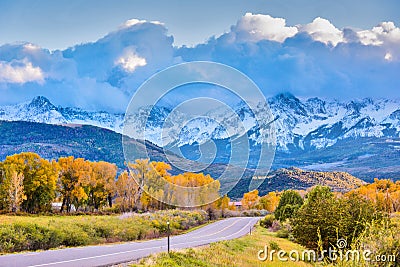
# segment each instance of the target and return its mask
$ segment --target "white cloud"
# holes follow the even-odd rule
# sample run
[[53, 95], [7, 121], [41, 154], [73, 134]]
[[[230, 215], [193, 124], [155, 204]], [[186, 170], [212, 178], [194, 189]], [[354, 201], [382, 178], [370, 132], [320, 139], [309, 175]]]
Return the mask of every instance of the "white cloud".
[[[250, 77], [266, 95], [272, 95], [284, 91], [289, 91], [296, 95], [307, 97], [313, 96], [326, 97], [352, 98], [365, 97], [398, 97], [397, 88], [400, 88], [400, 81], [397, 77], [399, 72], [399, 41], [395, 46], [393, 32], [390, 36], [392, 44], [386, 39], [383, 46], [369, 45], [364, 45], [360, 42], [356, 31], [348, 28], [342, 30], [337, 28], [327, 20], [319, 18], [304, 26], [298, 24], [299, 33], [286, 38], [284, 42], [262, 42], [271, 37], [266, 37], [266, 31], [260, 32], [263, 27], [261, 27], [256, 15], [246, 14], [229, 32], [218, 37], [210, 38], [208, 42], [192, 48], [181, 48], [174, 54], [182, 57], [183, 61], [208, 60], [224, 63], [238, 69]], [[383, 31], [388, 33], [396, 30], [389, 23]], [[286, 27], [283, 22], [279, 25]], [[276, 21], [272, 17], [272, 22]]]
[[294, 36], [298, 31], [296, 27], [287, 27], [285, 19], [281, 18], [274, 18], [268, 15], [246, 13], [237, 23], [236, 25], [232, 27], [232, 32], [236, 32], [236, 38], [240, 41], [251, 41], [256, 42], [262, 40], [268, 40], [280, 42], [283, 42], [286, 38]]
[[[345, 35], [345, 30], [339, 29], [332, 24], [329, 20], [319, 17], [315, 18], [312, 22], [304, 25], [286, 26], [286, 20], [282, 18], [275, 18], [268, 15], [247, 13], [241, 17], [235, 25], [231, 27], [231, 31], [223, 36], [228, 42], [257, 42], [263, 40], [267, 40], [276, 41], [282, 43], [287, 39], [295, 36], [297, 33], [304, 32], [311, 36], [313, 40], [321, 42], [334, 47], [341, 43], [358, 41], [365, 45], [382, 46], [390, 48], [393, 56], [399, 52], [400, 42], [400, 28], [396, 27], [393, 22], [383, 22], [369, 30], [361, 30], [355, 31], [351, 30], [354, 34], [354, 40], [349, 40]], [[393, 52], [394, 49], [398, 52]]]
[[120, 29], [128, 28], [134, 26], [134, 25], [138, 25], [146, 23], [149, 23], [157, 25], [165, 25], [159, 21], [151, 21], [135, 19], [134, 17], [134, 19], [130, 19], [124, 22], [119, 28]]
[[29, 82], [33, 82], [44, 83], [44, 75], [41, 68], [33, 66], [26, 58], [22, 60], [14, 60], [10, 62], [0, 61], [0, 83], [14, 83], [23, 84]]
[[41, 49], [40, 47], [34, 44], [31, 43], [27, 43], [23, 46], [26, 51], [37, 51]]
[[383, 42], [374, 31], [375, 30], [365, 30], [357, 32], [357, 34], [361, 43], [365, 45], [373, 45], [378, 46], [383, 44]]
[[130, 27], [134, 25], [146, 23], [146, 20], [132, 19], [130, 19], [128, 20], [119, 27], [121, 28], [125, 28]]
[[391, 53], [389, 52], [388, 51], [385, 55], [384, 59], [388, 61], [392, 61], [393, 57]]
[[378, 46], [383, 48], [387, 51], [385, 55], [385, 60], [389, 62], [394, 61], [398, 61], [400, 58], [400, 28], [395, 26], [394, 22], [383, 22], [378, 25], [374, 27], [370, 30], [362, 30], [357, 32], [357, 37], [358, 35], [359, 40], [362, 44], [367, 45]]
[[312, 23], [307, 24], [303, 26], [298, 26], [300, 31], [305, 32], [306, 32], [310, 35], [311, 35], [314, 40], [319, 41], [326, 44], [331, 44], [334, 46], [341, 42], [344, 42], [343, 36], [343, 32], [335, 27], [329, 20], [318, 17], [314, 19]]
[[396, 43], [400, 45], [400, 28], [396, 27], [393, 22], [383, 22], [378, 25], [379, 26], [374, 27], [370, 30], [366, 30], [357, 32], [358, 35], [360, 39], [360, 42], [366, 45], [382, 45], [385, 43]]
[[126, 49], [125, 47], [123, 54], [117, 59], [115, 63], [116, 65], [120, 65], [124, 70], [131, 73], [135, 71], [137, 67], [141, 67], [146, 65], [147, 64], [146, 59], [137, 55], [136, 51], [134, 47], [127, 47]]

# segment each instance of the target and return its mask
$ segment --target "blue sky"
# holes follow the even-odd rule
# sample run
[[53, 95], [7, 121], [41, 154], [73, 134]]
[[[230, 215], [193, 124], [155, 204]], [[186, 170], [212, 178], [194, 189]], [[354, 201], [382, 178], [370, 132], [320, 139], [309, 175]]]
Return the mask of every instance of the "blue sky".
[[[400, 2], [395, 0], [383, 1], [268, 0], [238, 1], [91, 1], [32, 1], [0, 1], [0, 105], [16, 104], [39, 95], [45, 96], [57, 105], [78, 107], [89, 110], [103, 110], [123, 112], [138, 87], [151, 76], [163, 69], [179, 63], [194, 61], [214, 61], [232, 66], [250, 77], [267, 97], [283, 92], [289, 92], [299, 97], [337, 98], [343, 100], [370, 97], [398, 98], [400, 86], [400, 25], [398, 13]], [[191, 97], [195, 92], [188, 91]]]
[[236, 21], [247, 12], [254, 13], [268, 14], [274, 17], [282, 17], [286, 19], [288, 25], [305, 24], [319, 16], [327, 19], [339, 28], [352, 27], [365, 29], [371, 28], [382, 21], [393, 21], [396, 25], [400, 24], [399, 19], [400, 2], [396, 0], [304, 0], [212, 0], [195, 1], [189, 0], [160, 0], [156, 1], [142, 0], [118, 0], [114, 1], [94, 0], [77, 1], [65, 0], [1, 0], [0, 5], [0, 44], [10, 43], [18, 41], [28, 41], [49, 49], [61, 49], [81, 43], [91, 41], [95, 41], [115, 29], [126, 20], [133, 18], [162, 21], [167, 26], [169, 34], [174, 35], [175, 45], [192, 45], [203, 42], [213, 35], [219, 35], [229, 30]]

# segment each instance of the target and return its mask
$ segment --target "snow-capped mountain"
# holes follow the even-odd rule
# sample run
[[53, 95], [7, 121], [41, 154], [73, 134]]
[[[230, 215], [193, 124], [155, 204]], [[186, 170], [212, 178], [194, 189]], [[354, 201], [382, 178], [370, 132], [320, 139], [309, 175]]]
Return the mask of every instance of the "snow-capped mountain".
[[50, 124], [79, 124], [92, 125], [116, 131], [121, 132], [124, 119], [124, 114], [112, 114], [105, 112], [90, 112], [77, 108], [72, 108], [56, 107], [46, 98], [42, 96], [37, 96], [32, 101], [11, 106], [6, 106], [0, 107], [0, 120], [11, 121], [21, 121], [36, 122]]
[[[366, 99], [343, 102], [335, 100], [324, 100], [317, 98], [301, 100], [290, 94], [284, 93], [268, 99], [269, 110], [266, 105], [259, 104], [252, 110], [245, 104], [234, 105], [234, 113], [223, 110], [213, 110], [202, 116], [192, 119], [188, 115], [181, 112], [173, 111], [166, 107], [152, 106], [143, 107], [126, 119], [130, 126], [128, 133], [134, 138], [143, 137], [143, 129], [146, 128], [144, 138], [160, 146], [174, 147], [190, 146], [194, 144], [201, 144], [210, 139], [217, 140], [225, 140], [231, 137], [240, 136], [247, 132], [250, 139], [256, 145], [261, 139], [268, 143], [272, 140], [264, 138], [273, 136], [272, 129], [276, 134], [277, 150], [289, 152], [302, 150], [319, 149], [334, 145], [339, 140], [348, 138], [369, 137], [400, 137], [400, 101], [384, 99]], [[55, 107], [46, 97], [36, 97], [30, 102], [9, 106], [0, 107], [0, 120], [15, 121], [28, 121], [52, 124], [87, 124], [109, 129], [122, 133], [124, 129], [124, 114], [112, 114], [105, 112], [89, 112], [75, 108]], [[261, 118], [258, 122], [254, 117]]]

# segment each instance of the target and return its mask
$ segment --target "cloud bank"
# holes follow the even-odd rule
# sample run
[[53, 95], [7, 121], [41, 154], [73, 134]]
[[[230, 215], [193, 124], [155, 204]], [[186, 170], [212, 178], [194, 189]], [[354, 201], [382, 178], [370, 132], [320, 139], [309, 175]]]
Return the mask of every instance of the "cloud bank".
[[236, 42], [244, 42], [248, 41], [253, 42], [257, 42], [261, 40], [269, 40], [273, 41], [282, 42], [287, 38], [294, 36], [299, 30], [295, 27], [290, 27], [286, 26], [286, 21], [282, 18], [274, 18], [268, 15], [266, 15], [246, 13], [237, 23], [236, 25], [231, 28], [231, 34], [234, 35]]
[[35, 82], [42, 83], [44, 82], [44, 78], [42, 70], [38, 67], [34, 67], [28, 60], [25, 59], [21, 61], [19, 60], [13, 60], [10, 62], [0, 62], [0, 83], [16, 83], [23, 84], [29, 82]]
[[17, 44], [7, 44], [0, 47], [0, 105], [11, 104], [29, 100], [38, 95], [44, 95], [57, 105], [80, 107], [84, 109], [123, 112], [136, 89], [148, 78], [158, 71], [177, 63], [196, 60], [209, 60], [227, 64], [239, 69], [253, 79], [267, 97], [285, 90], [303, 97], [312, 96], [342, 98], [367, 97], [397, 97], [400, 84], [398, 77], [400, 70], [400, 29], [392, 22], [382, 22], [371, 29], [336, 28], [330, 21], [319, 17], [305, 25], [287, 25], [284, 18], [275, 18], [268, 15], [246, 13], [229, 31], [219, 36], [212, 36], [207, 42], [191, 47], [173, 47], [173, 37], [168, 35], [166, 25], [156, 21], [128, 20], [114, 31], [94, 42], [77, 45], [63, 51], [51, 51], [29, 43]]

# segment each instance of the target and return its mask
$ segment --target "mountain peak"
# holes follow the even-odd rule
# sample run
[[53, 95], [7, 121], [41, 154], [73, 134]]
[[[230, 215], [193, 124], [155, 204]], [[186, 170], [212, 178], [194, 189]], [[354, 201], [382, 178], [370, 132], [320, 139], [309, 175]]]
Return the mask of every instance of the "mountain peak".
[[296, 97], [292, 94], [288, 92], [283, 92], [285, 93], [280, 93], [271, 98], [270, 101], [274, 102], [275, 103], [282, 103], [286, 105], [289, 105], [293, 107], [301, 104], [301, 101]]
[[287, 99], [298, 100], [292, 93], [288, 92], [285, 92], [277, 94], [274, 98], [281, 99]]
[[324, 113], [326, 113], [326, 106], [325, 108], [326, 103], [325, 101], [318, 98], [319, 97], [316, 97], [307, 99], [305, 104], [309, 112], [313, 114]]
[[307, 112], [302, 102], [296, 97], [292, 94], [288, 92], [284, 92], [286, 93], [281, 93], [275, 96], [269, 100], [269, 104], [277, 105], [280, 109], [287, 110], [291, 110], [294, 112], [303, 116], [307, 116]]
[[32, 98], [34, 99], [30, 102], [29, 107], [48, 107], [52, 109], [56, 107], [45, 97], [43, 96], [38, 96], [34, 98]]

